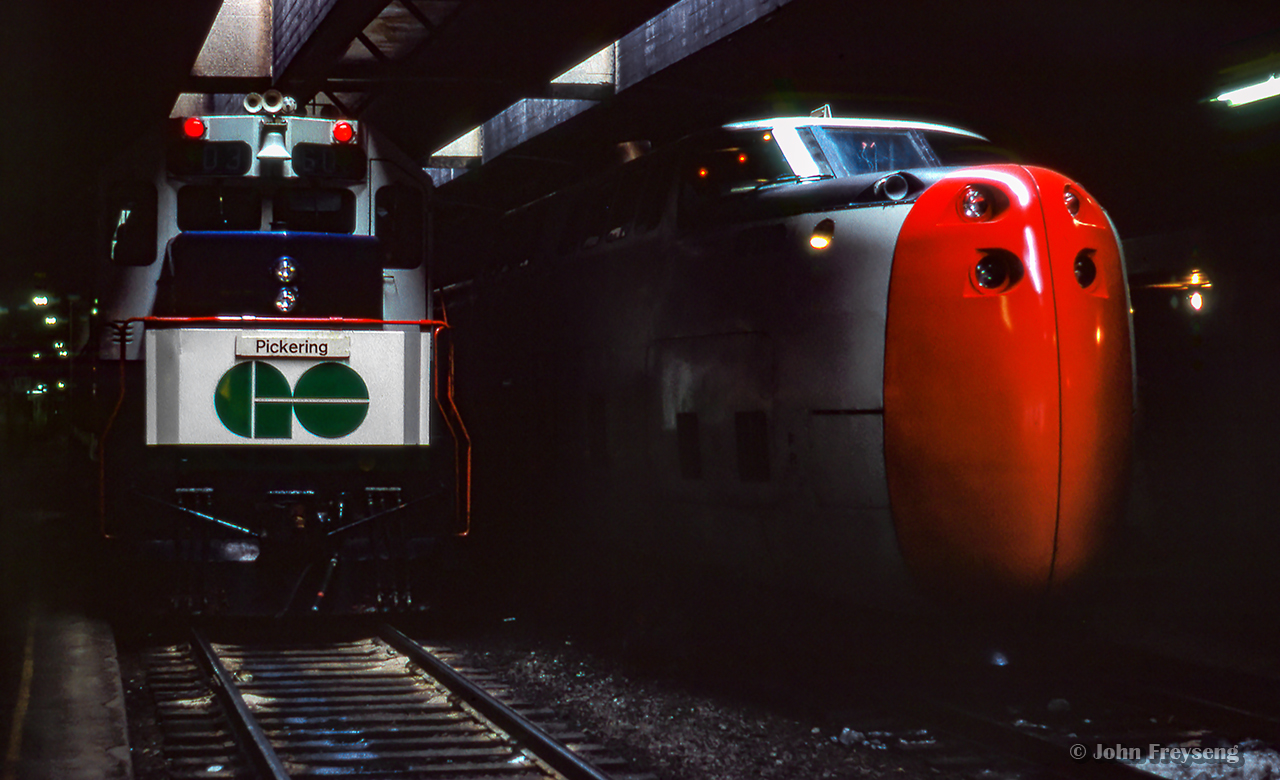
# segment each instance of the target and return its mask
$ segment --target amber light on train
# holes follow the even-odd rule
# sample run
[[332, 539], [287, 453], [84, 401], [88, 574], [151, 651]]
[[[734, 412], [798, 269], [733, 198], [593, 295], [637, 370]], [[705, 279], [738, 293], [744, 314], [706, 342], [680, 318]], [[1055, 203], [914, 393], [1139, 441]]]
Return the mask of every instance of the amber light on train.
[[833, 220], [828, 218], [819, 222], [814, 228], [808, 242], [811, 247], [816, 250], [825, 250], [830, 246], [833, 240], [835, 227]]
[[196, 139], [203, 137], [206, 131], [206, 126], [202, 119], [195, 117], [189, 117], [183, 121], [182, 127], [183, 133], [187, 138]]

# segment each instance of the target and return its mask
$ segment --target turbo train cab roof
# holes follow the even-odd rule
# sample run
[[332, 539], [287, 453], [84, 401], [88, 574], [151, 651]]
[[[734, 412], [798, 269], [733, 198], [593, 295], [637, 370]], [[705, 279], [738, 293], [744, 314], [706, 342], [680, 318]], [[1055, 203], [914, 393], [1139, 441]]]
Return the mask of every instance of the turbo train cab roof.
[[725, 125], [723, 129], [732, 132], [753, 131], [763, 134], [761, 140], [775, 142], [794, 175], [800, 179], [845, 178], [862, 174], [904, 169], [943, 167], [993, 162], [1008, 162], [1009, 158], [983, 136], [961, 128], [934, 123], [899, 120], [852, 118], [775, 117]]

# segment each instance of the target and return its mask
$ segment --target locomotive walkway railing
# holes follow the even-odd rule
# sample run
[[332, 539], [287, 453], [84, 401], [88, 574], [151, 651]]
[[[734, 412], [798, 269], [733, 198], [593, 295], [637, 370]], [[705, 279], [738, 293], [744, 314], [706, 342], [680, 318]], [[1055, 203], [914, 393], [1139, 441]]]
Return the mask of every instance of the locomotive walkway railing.
[[[214, 316], [156, 316], [134, 317], [111, 322], [110, 326], [116, 330], [120, 347], [120, 381], [118, 398], [98, 441], [100, 533], [109, 538], [106, 527], [106, 495], [105, 478], [106, 442], [123, 403], [126, 389], [125, 372], [128, 329], [132, 323], [139, 322], [145, 327], [166, 327], [205, 324], [219, 325], [328, 327], [335, 328], [358, 326], [416, 326], [423, 329], [430, 328], [433, 342], [438, 347], [440, 334], [451, 326], [444, 320], [391, 320], [375, 318], [261, 316], [252, 315], [218, 315]], [[441, 365], [439, 348], [432, 349], [432, 361], [435, 368], [436, 384], [435, 399], [455, 444], [455, 461], [457, 512], [461, 537], [470, 532], [471, 443], [454, 398], [453, 350], [450, 343], [444, 351], [445, 362]]]

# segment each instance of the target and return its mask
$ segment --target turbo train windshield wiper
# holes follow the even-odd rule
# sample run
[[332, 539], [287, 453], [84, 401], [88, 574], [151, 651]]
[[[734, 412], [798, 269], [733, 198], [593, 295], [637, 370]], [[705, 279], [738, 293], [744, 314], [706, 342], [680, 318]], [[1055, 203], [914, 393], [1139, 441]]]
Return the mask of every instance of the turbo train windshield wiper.
[[764, 188], [783, 184], [800, 183], [836, 178], [833, 174], [816, 174], [801, 176], [794, 174], [788, 174], [768, 180], [758, 181], [754, 183], [732, 188], [730, 193], [738, 193], [754, 191]]
[[813, 174], [802, 176], [795, 174], [790, 174], [775, 178], [770, 183], [784, 183], [813, 181], [836, 178], [834, 174]]

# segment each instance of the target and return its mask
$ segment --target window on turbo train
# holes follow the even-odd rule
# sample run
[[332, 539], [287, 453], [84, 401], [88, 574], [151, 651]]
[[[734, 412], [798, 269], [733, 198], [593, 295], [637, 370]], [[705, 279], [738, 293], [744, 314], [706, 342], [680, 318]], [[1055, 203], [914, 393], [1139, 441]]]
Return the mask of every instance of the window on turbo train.
[[831, 153], [833, 166], [841, 168], [844, 176], [893, 171], [910, 168], [930, 167], [932, 163], [929, 159], [927, 150], [921, 148], [907, 131], [870, 131], [858, 128], [822, 128], [829, 142], [826, 146]]
[[606, 241], [613, 241], [626, 237], [635, 215], [647, 167], [640, 161], [625, 164], [619, 171], [619, 182], [608, 211], [605, 236]]
[[634, 229], [641, 233], [652, 230], [658, 226], [664, 214], [671, 186], [672, 170], [675, 161], [672, 155], [647, 157], [634, 164], [643, 165], [649, 170], [640, 198], [634, 222]]
[[770, 133], [750, 131], [733, 133], [715, 137], [711, 148], [696, 150], [687, 157], [682, 166], [678, 220], [685, 225], [693, 224], [716, 210], [707, 208], [718, 202], [758, 190], [762, 186], [795, 178], [794, 173]]
[[995, 163], [1021, 163], [1020, 157], [1009, 151], [998, 147], [983, 139], [959, 134], [936, 131], [926, 131], [922, 134], [935, 155], [943, 166], [956, 166]]
[[723, 195], [755, 189], [762, 185], [791, 176], [793, 172], [771, 136], [753, 132], [736, 134], [723, 145], [694, 155], [685, 173], [696, 188], [707, 194]]

